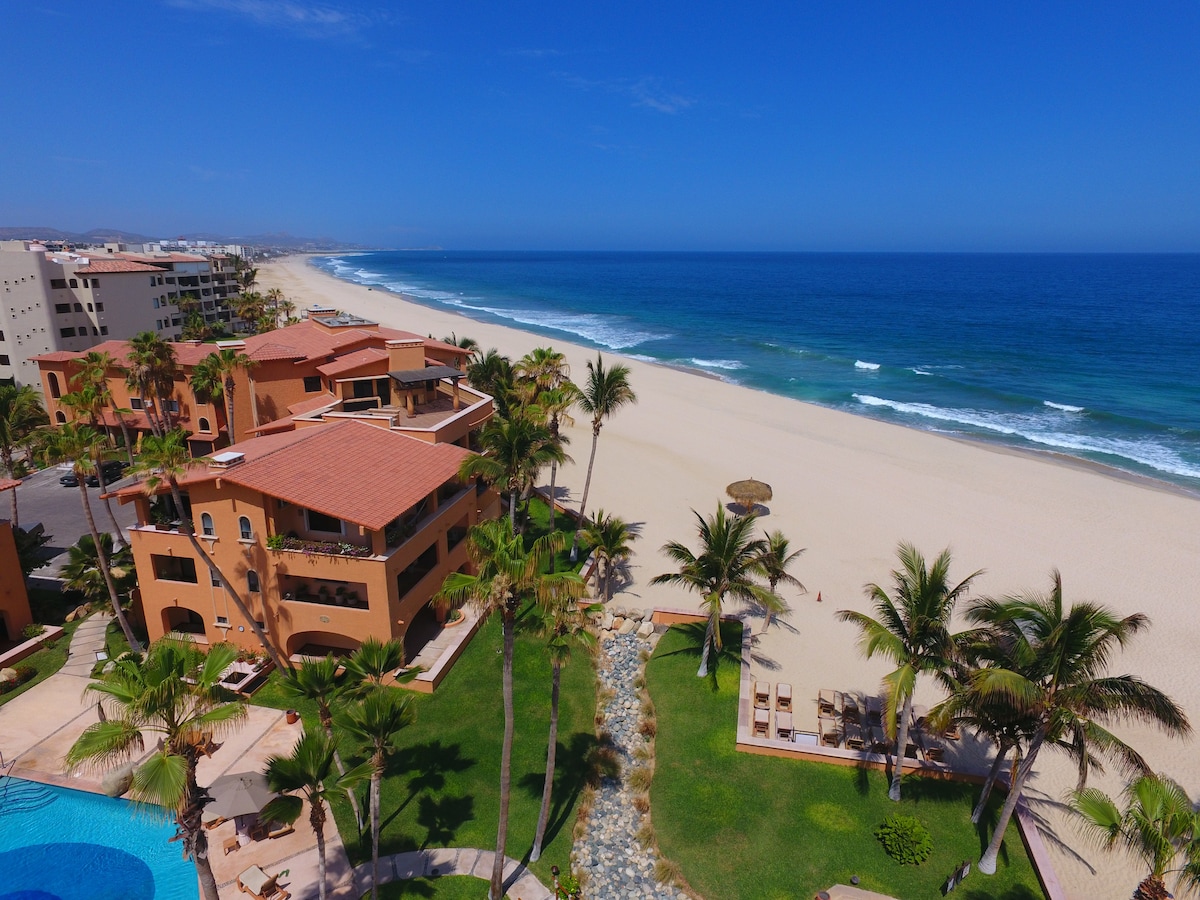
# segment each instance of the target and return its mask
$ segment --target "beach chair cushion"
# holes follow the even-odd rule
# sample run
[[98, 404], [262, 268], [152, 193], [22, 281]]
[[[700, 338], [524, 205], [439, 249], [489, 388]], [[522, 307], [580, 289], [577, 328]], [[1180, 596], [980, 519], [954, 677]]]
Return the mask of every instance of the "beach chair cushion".
[[777, 709], [790, 712], [792, 708], [792, 689], [790, 684], [786, 683], [779, 683], [776, 687], [776, 705]]
[[269, 875], [256, 864], [243, 872], [237, 878], [238, 886], [242, 890], [262, 897], [267, 889], [273, 889], [277, 878], [275, 875]]
[[792, 715], [788, 712], [777, 712], [776, 719], [776, 730], [779, 737], [791, 738], [793, 729]]

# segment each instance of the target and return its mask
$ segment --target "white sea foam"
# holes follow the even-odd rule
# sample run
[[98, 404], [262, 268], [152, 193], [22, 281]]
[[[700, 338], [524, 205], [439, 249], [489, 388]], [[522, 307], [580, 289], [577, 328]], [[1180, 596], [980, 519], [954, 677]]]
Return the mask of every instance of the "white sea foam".
[[1075, 413], [1082, 412], [1084, 411], [1084, 407], [1058, 403], [1047, 400], [1042, 403], [1047, 407], [1066, 412]]
[[855, 364], [855, 368], [868, 371], [876, 371], [880, 368], [880, 364], [877, 363], [867, 362], [860, 360], [856, 360]]
[[697, 358], [691, 358], [685, 362], [695, 366], [703, 368], [731, 370], [738, 370], [746, 368], [745, 364], [737, 360], [729, 360], [723, 359], [709, 360]]
[[650, 341], [668, 339], [671, 335], [640, 330], [630, 327], [623, 318], [591, 314], [574, 314], [558, 311], [548, 311], [488, 306], [470, 302], [466, 299], [453, 298], [446, 301], [451, 305], [464, 309], [483, 313], [527, 325], [573, 334], [610, 349], [621, 350], [637, 346]]
[[933, 374], [920, 368], [911, 368], [910, 371], [917, 375], [926, 376], [930, 376]]

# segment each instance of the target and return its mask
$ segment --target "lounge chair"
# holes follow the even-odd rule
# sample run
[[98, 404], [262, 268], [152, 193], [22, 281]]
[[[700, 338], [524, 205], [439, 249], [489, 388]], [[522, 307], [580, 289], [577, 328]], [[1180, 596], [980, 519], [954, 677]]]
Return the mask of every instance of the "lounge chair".
[[883, 728], [882, 717], [883, 705], [881, 699], [875, 696], [867, 696], [865, 699], [866, 717], [866, 724], [873, 728]]
[[229, 837], [224, 840], [222, 846], [224, 855], [227, 855], [240, 849], [241, 844], [238, 836], [236, 835]]
[[933, 762], [940, 762], [944, 761], [944, 745], [939, 741], [935, 739], [930, 739], [925, 742], [924, 751], [925, 760]]
[[820, 716], [818, 719], [818, 728], [821, 745], [836, 748], [840, 746], [841, 738], [837, 725], [837, 721], [831, 716]]
[[820, 689], [818, 696], [818, 711], [819, 715], [832, 717], [840, 712], [842, 704], [842, 697], [840, 692], [826, 689]]
[[204, 828], [210, 830], [215, 828], [227, 821], [228, 819], [206, 809], [202, 814], [202, 823]]
[[850, 750], [863, 750], [866, 740], [863, 729], [860, 723], [849, 721], [844, 722], [846, 748]]
[[249, 835], [252, 840], [258, 841], [277, 838], [285, 836], [294, 832], [294, 827], [289, 824], [281, 824], [273, 822], [264, 822], [260, 821], [254, 825], [249, 830]]
[[776, 738], [780, 740], [792, 741], [793, 737], [793, 730], [792, 713], [780, 711], [776, 715]]
[[762, 708], [754, 708], [753, 736], [765, 738], [769, 737], [769, 710]]
[[251, 866], [237, 877], [236, 883], [240, 891], [247, 893], [259, 900], [288, 900], [290, 893], [277, 885], [278, 875], [269, 875], [258, 866]]
[[843, 719], [848, 722], [859, 723], [861, 718], [857, 695], [848, 693], [843, 695], [842, 712]]
[[780, 683], [776, 685], [776, 709], [788, 713], [792, 713], [792, 689], [790, 684], [786, 683]]
[[761, 709], [770, 709], [770, 683], [763, 681], [756, 681], [754, 687], [754, 707]]

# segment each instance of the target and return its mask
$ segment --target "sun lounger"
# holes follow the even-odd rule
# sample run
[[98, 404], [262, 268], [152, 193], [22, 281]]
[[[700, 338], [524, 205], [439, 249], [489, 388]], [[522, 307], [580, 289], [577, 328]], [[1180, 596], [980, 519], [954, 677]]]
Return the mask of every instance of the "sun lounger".
[[252, 840], [258, 841], [277, 838], [285, 836], [294, 832], [294, 827], [289, 824], [280, 825], [279, 823], [271, 822], [264, 822], [260, 821], [254, 825], [249, 829], [249, 835]]
[[776, 685], [776, 709], [780, 711], [792, 713], [792, 688], [790, 684], [786, 683], [780, 683]]
[[234, 835], [225, 839], [222, 845], [224, 855], [228, 855], [230, 853], [240, 849], [240, 842], [238, 836]]
[[824, 716], [834, 716], [840, 712], [842, 704], [842, 697], [840, 692], [826, 689], [820, 689], [818, 696], [818, 714]]
[[765, 709], [755, 708], [754, 711], [753, 736], [766, 738], [769, 737], [769, 710]]
[[776, 715], [776, 735], [777, 739], [782, 740], [791, 741], [793, 737], [793, 730], [792, 713], [780, 711]]
[[818, 728], [819, 742], [821, 746], [836, 747], [840, 745], [841, 738], [839, 733], [837, 720], [832, 716], [820, 715], [818, 718]]
[[866, 720], [866, 724], [873, 728], [883, 728], [882, 720], [883, 704], [881, 698], [874, 696], [868, 696], [865, 698]]
[[290, 893], [278, 887], [277, 882], [278, 875], [269, 875], [258, 866], [252, 866], [237, 877], [236, 882], [239, 890], [261, 900], [288, 900]]
[[761, 709], [769, 709], [770, 705], [770, 686], [768, 682], [762, 681], [756, 681], [754, 687], [754, 707]]
[[844, 720], [851, 722], [857, 723], [861, 721], [861, 716], [857, 696], [851, 693], [843, 694], [842, 715]]
[[227, 821], [227, 819], [206, 809], [202, 814], [202, 823], [204, 828], [210, 830], [217, 827]]
[[938, 762], [944, 761], [944, 745], [939, 741], [935, 739], [930, 739], [925, 742], [924, 751], [924, 756], [927, 761]]
[[847, 749], [854, 750], [860, 750], [864, 749], [865, 743], [865, 738], [862, 726], [859, 722], [844, 721], [843, 725], [845, 736], [845, 744]]

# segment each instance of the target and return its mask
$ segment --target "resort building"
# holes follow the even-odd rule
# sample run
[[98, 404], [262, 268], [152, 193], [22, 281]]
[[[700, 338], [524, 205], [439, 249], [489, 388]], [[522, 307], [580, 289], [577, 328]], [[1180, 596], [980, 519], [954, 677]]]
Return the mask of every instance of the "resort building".
[[[194, 455], [199, 456], [258, 435], [271, 434], [351, 418], [434, 443], [455, 443], [469, 448], [471, 437], [493, 414], [492, 398], [461, 384], [468, 351], [409, 332], [386, 328], [359, 317], [335, 314], [314, 314], [294, 325], [242, 339], [215, 343], [179, 342], [172, 344], [179, 367], [167, 411], [173, 423], [187, 431]], [[229, 427], [224, 400], [200, 399], [191, 388], [190, 379], [196, 365], [210, 353], [231, 348], [251, 359], [252, 367], [235, 372], [233, 427]], [[69, 422], [74, 414], [58, 400], [71, 389], [84, 351], [60, 351], [36, 356], [47, 411], [53, 423]], [[126, 427], [137, 433], [151, 430], [146, 407], [153, 409], [154, 398], [134, 395], [126, 384], [128, 344], [122, 341], [100, 345], [92, 349], [111, 353], [115, 361], [107, 382], [117, 407], [132, 411], [124, 415]], [[115, 412], [108, 410], [103, 425], [119, 430]]]
[[[21, 640], [22, 630], [32, 622], [32, 615], [23, 575], [20, 564], [11, 523], [6, 520], [0, 520], [0, 649], [10, 642]], [[0, 479], [0, 497], [8, 490], [12, 490], [19, 486], [20, 481]]]
[[[180, 486], [203, 551], [222, 569], [280, 654], [294, 658], [353, 650], [368, 636], [404, 639], [409, 660], [437, 627], [429, 602], [447, 574], [468, 565], [464, 540], [472, 524], [500, 515], [497, 492], [457, 478], [460, 464], [470, 451], [450, 444], [434, 444], [359, 420], [349, 419], [250, 439], [190, 470]], [[122, 503], [136, 503], [138, 524], [129, 531], [150, 640], [178, 631], [200, 644], [228, 641], [251, 651], [258, 647], [255, 635], [180, 529], [169, 492], [149, 498], [137, 484], [116, 493]]]

